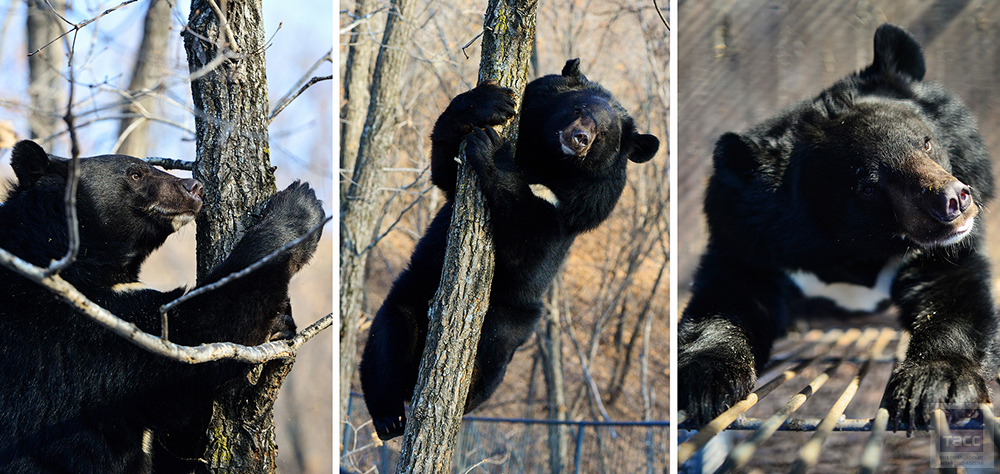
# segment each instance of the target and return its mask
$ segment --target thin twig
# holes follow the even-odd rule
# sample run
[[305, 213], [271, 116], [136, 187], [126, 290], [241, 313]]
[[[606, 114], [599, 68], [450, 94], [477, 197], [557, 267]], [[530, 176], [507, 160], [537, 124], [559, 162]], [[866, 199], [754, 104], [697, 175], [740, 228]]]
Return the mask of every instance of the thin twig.
[[321, 76], [313, 77], [292, 96], [277, 106], [268, 119], [268, 125], [272, 122], [278, 113], [279, 113], [297, 97], [313, 84], [326, 80], [332, 80], [332, 74], [327, 76]]
[[188, 161], [159, 157], [147, 157], [143, 160], [154, 166], [159, 166], [165, 169], [184, 170], [189, 171], [193, 170], [194, 165], [194, 161]]
[[[289, 92], [278, 101], [276, 106], [268, 118], [268, 124], [272, 121], [278, 113], [282, 111], [289, 103], [297, 97], [307, 88], [316, 82], [323, 80], [332, 79], [332, 76], [314, 77], [307, 82], [307, 78], [324, 62], [332, 62], [332, 47], [328, 52], [318, 59], [302, 76], [297, 83], [290, 88]], [[299, 88], [298, 92], [292, 93], [297, 88]]]
[[77, 206], [76, 199], [79, 179], [80, 155], [78, 138], [76, 134], [75, 119], [73, 112], [73, 101], [75, 89], [74, 72], [74, 61], [75, 43], [78, 35], [74, 32], [68, 51], [69, 91], [66, 113], [63, 118], [67, 125], [67, 129], [70, 135], [71, 143], [71, 154], [64, 198], [68, 237], [68, 249], [63, 258], [51, 262], [47, 269], [49, 275], [57, 274], [76, 261], [80, 244]]
[[359, 25], [367, 21], [376, 14], [389, 9], [389, 7], [383, 7], [373, 11], [345, 26], [340, 29], [339, 34], [342, 35], [349, 33], [352, 30]]
[[225, 32], [229, 42], [229, 48], [234, 52], [239, 52], [239, 48], [235, 40], [235, 36], [230, 27], [227, 19], [215, 1], [216, 0], [207, 0], [210, 6], [219, 19], [220, 24]]
[[480, 31], [477, 35], [464, 45], [460, 48], [465, 56], [466, 59], [469, 59], [469, 55], [466, 52], [466, 48], [467, 48], [485, 33], [485, 31]]
[[75, 24], [60, 15], [53, 9], [56, 15], [60, 17], [63, 21], [72, 26], [72, 28], [47, 43], [34, 51], [28, 54], [29, 57], [34, 55], [51, 44], [59, 40], [69, 34], [78, 31], [83, 28], [105, 16], [126, 5], [136, 2], [138, 0], [127, 0], [119, 5], [106, 10], [104, 12], [97, 16], [81, 23]]
[[665, 19], [659, 6], [657, 0], [652, 0], [654, 7], [654, 8], [658, 14], [661, 20], [669, 32], [670, 26], [667, 20]]

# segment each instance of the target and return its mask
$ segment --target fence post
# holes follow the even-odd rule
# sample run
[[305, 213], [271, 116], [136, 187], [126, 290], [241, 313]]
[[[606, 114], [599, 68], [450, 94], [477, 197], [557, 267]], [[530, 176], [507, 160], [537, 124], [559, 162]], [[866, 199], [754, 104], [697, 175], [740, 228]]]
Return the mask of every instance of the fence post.
[[578, 430], [576, 438], [576, 443], [574, 459], [574, 474], [579, 474], [580, 470], [580, 464], [582, 452], [583, 433], [586, 425], [582, 423], [578, 425]]

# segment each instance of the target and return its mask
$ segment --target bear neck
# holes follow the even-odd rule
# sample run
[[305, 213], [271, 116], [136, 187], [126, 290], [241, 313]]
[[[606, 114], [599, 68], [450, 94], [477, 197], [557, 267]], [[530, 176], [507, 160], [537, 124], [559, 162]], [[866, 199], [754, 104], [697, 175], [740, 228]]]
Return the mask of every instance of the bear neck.
[[[62, 188], [48, 187], [30, 189], [11, 193], [9, 200], [0, 206], [0, 240], [6, 250], [34, 265], [44, 267], [65, 255], [69, 245], [65, 213], [62, 196]], [[151, 252], [163, 242], [146, 242], [141, 245], [112, 238], [102, 233], [97, 226], [88, 225], [89, 219], [82, 211], [79, 216], [80, 246], [76, 261], [60, 274], [66, 280], [81, 289], [92, 287], [105, 287], [121, 283], [137, 282], [141, 265]]]

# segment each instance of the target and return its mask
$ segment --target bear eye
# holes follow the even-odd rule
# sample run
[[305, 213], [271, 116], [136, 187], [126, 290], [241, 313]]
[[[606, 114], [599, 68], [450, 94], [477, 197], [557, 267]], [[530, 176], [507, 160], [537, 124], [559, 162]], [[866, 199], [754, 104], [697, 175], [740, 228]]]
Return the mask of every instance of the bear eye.
[[873, 184], [863, 184], [859, 189], [860, 194], [864, 197], [870, 197], [874, 195], [876, 191], [876, 186]]
[[138, 171], [132, 171], [130, 174], [130, 178], [133, 180], [138, 181], [142, 178], [142, 174]]
[[926, 153], [930, 153], [932, 151], [933, 147], [931, 139], [928, 137], [929, 138], [925, 138], [925, 142], [924, 143], [923, 148]]

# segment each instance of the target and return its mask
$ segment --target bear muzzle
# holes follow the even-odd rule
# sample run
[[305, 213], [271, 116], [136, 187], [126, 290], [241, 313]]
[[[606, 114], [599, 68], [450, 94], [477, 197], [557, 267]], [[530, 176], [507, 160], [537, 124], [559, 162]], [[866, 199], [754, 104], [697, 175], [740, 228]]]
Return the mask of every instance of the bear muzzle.
[[594, 120], [586, 116], [581, 116], [571, 123], [559, 133], [559, 139], [562, 150], [564, 154], [580, 157], [586, 156], [593, 142], [594, 137], [596, 134], [596, 124]]
[[978, 210], [975, 204], [971, 187], [957, 179], [935, 162], [924, 156], [910, 161], [908, 172], [900, 173], [903, 182], [890, 185], [889, 194], [895, 214], [905, 237], [925, 247], [935, 247], [952, 245], [962, 240], [971, 233]]

